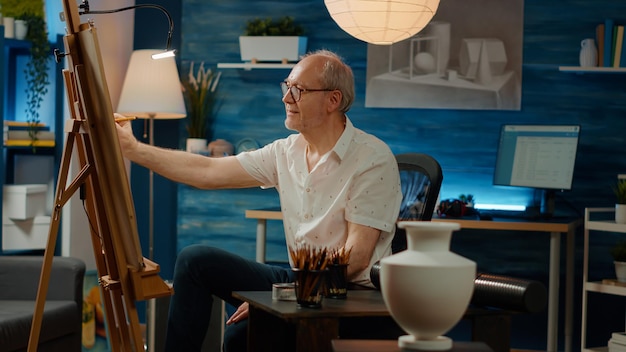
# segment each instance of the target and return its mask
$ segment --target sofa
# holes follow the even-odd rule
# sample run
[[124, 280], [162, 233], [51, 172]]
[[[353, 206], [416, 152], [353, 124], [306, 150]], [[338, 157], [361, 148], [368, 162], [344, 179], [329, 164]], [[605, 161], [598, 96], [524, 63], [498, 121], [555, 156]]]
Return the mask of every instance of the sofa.
[[[49, 286], [47, 294], [37, 352], [56, 351], [81, 351], [81, 344], [83, 285], [85, 266], [84, 262], [75, 258], [54, 256]], [[0, 257], [0, 352], [26, 351], [30, 335], [31, 325], [43, 261], [43, 256], [27, 256], [13, 255]]]

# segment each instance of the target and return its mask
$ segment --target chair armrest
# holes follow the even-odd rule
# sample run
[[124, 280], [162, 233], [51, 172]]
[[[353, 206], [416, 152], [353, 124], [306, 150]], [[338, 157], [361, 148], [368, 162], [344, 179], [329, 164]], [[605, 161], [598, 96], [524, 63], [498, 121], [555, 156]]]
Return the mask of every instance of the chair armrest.
[[472, 304], [479, 307], [491, 307], [519, 312], [532, 313], [536, 313], [542, 311], [545, 307], [547, 303], [547, 288], [540, 281], [522, 279], [501, 275], [482, 273], [478, 273], [475, 282], [473, 296], [471, 300]]
[[[542, 311], [545, 307], [547, 303], [547, 288], [539, 281], [516, 278], [507, 276], [482, 273], [478, 273], [474, 282], [474, 289], [470, 304], [479, 307], [490, 307], [524, 313], [536, 313]], [[380, 262], [376, 262], [372, 267], [370, 273], [370, 277], [373, 284], [377, 289], [380, 289]]]
[[[43, 256], [0, 256], [0, 300], [35, 300], [37, 295], [43, 261]], [[82, 305], [84, 272], [85, 274], [85, 266], [84, 262], [76, 258], [55, 256], [53, 260], [49, 285], [46, 297], [47, 300], [72, 300]]]

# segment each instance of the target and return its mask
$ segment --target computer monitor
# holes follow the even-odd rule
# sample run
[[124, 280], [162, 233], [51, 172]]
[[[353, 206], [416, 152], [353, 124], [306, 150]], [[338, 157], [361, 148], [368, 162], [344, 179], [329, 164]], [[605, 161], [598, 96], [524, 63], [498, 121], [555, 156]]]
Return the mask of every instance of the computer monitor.
[[580, 125], [521, 125], [505, 124], [501, 128], [494, 174], [494, 185], [526, 187], [542, 190], [541, 214], [551, 216], [554, 210], [554, 199], [555, 191], [571, 190], [580, 130]]

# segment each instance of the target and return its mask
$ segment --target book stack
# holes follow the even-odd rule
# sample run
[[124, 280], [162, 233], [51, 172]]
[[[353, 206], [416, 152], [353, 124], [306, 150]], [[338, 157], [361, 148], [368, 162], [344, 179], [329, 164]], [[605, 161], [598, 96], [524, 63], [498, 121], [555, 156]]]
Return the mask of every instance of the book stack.
[[608, 343], [608, 351], [611, 352], [626, 352], [626, 332], [613, 332], [611, 338]]
[[50, 127], [42, 123], [36, 124], [37, 132], [35, 141], [33, 141], [29, 134], [30, 127], [28, 122], [14, 121], [4, 121], [3, 134], [3, 138], [4, 146], [24, 146], [28, 147], [32, 146], [41, 147], [55, 147], [55, 136], [54, 132], [50, 131]]
[[601, 67], [614, 67], [613, 68], [626, 67], [626, 45], [624, 42], [624, 25], [615, 23], [613, 19], [607, 19], [602, 23], [596, 26], [596, 40], [598, 48], [598, 66]]

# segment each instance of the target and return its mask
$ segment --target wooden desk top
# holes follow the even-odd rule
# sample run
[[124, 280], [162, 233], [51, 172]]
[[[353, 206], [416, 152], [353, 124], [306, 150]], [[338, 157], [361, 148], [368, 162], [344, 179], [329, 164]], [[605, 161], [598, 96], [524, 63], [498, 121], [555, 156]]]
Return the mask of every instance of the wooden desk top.
[[346, 299], [323, 298], [322, 308], [300, 308], [295, 301], [287, 301], [273, 300], [271, 291], [241, 291], [233, 292], [233, 297], [248, 302], [250, 306], [264, 311], [284, 319], [343, 317], [376, 316], [391, 316], [385, 304], [380, 291], [374, 290], [349, 290]]
[[[398, 345], [397, 340], [346, 340], [336, 339], [331, 341], [334, 352], [398, 352], [402, 351]], [[492, 352], [492, 349], [483, 342], [453, 342], [453, 348], [447, 352]]]
[[248, 218], [260, 219], [273, 220], [282, 220], [282, 211], [278, 208], [270, 208], [266, 209], [249, 209], [245, 211], [245, 217]]
[[[460, 224], [462, 229], [484, 229], [499, 230], [522, 231], [555, 232], [572, 232], [582, 224], [582, 218], [556, 218], [545, 220], [532, 220], [505, 218], [495, 218], [491, 220], [466, 219], [464, 218], [455, 219], [451, 218], [438, 218], [434, 217], [431, 221], [440, 222], [455, 222]], [[269, 208], [267, 209], [250, 209], [245, 211], [245, 217], [248, 218], [272, 220], [282, 220], [282, 212], [277, 208]]]

